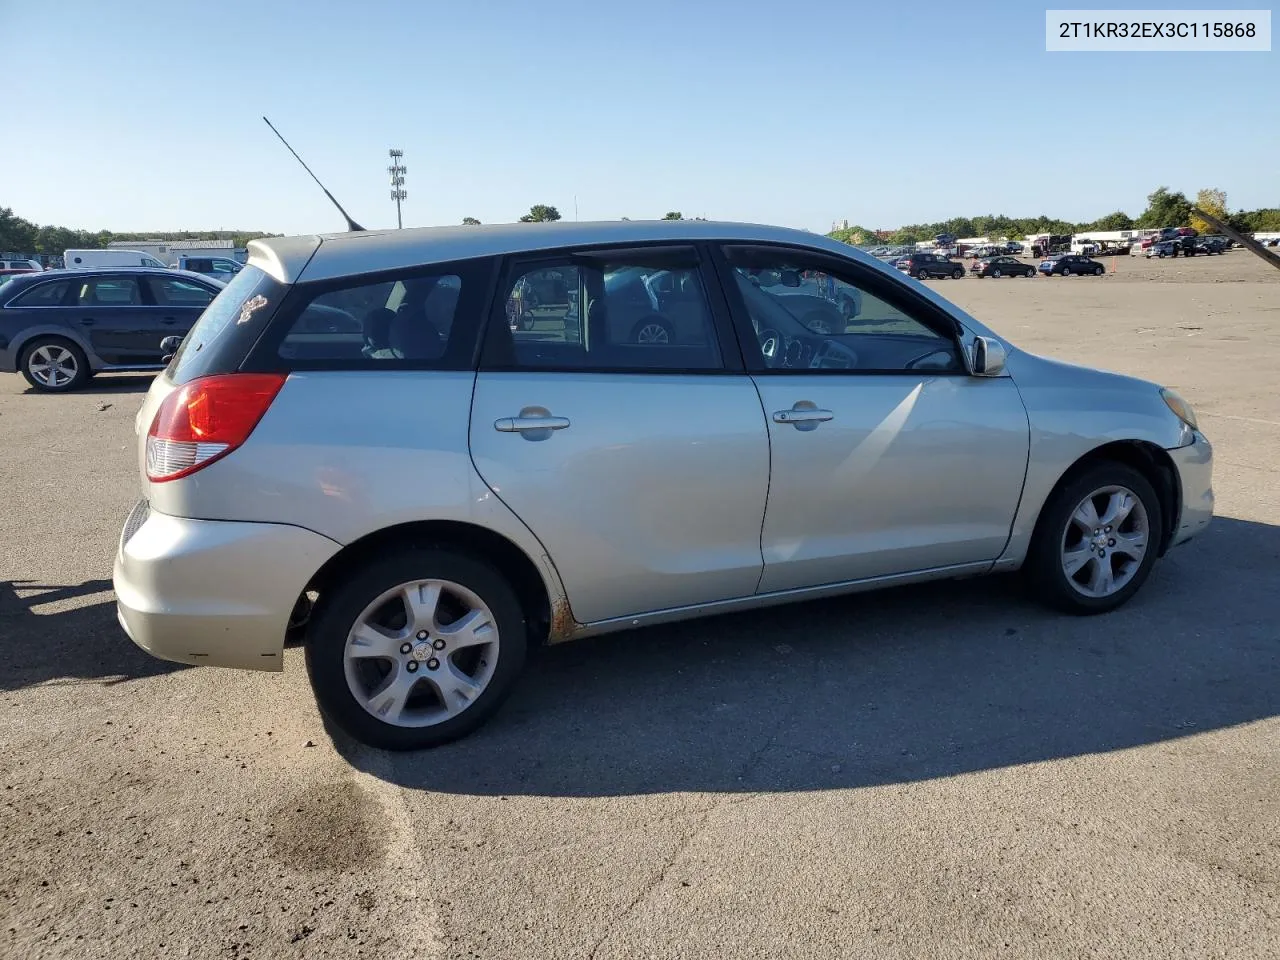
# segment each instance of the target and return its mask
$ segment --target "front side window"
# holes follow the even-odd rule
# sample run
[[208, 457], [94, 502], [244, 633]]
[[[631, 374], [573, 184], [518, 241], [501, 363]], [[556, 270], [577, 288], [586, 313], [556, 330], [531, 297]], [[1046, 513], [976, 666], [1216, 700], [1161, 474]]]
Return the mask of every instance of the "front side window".
[[70, 280], [50, 283], [38, 284], [15, 299], [11, 306], [18, 307], [53, 307], [61, 305], [71, 285]]
[[102, 277], [81, 282], [77, 303], [82, 306], [123, 306], [140, 305], [142, 300], [139, 282], [135, 277]]
[[162, 306], [203, 307], [210, 303], [214, 297], [214, 293], [197, 283], [177, 277], [150, 277], [148, 279], [155, 304]]
[[726, 252], [734, 282], [760, 350], [756, 366], [769, 370], [836, 370], [885, 373], [915, 371], [960, 372], [964, 370], [954, 337], [934, 329], [941, 324], [922, 320], [922, 309], [913, 303], [886, 278], [874, 277], [860, 282], [843, 270], [832, 271], [823, 261], [800, 252], [762, 250], [758, 248], [728, 248]]
[[537, 266], [515, 272], [504, 284], [502, 301], [510, 339], [503, 339], [500, 350], [507, 356], [487, 361], [520, 368], [673, 371], [720, 369], [722, 363], [719, 343], [699, 267], [692, 251], [649, 255], [642, 252], [610, 258], [607, 254], [577, 258], [571, 262]]

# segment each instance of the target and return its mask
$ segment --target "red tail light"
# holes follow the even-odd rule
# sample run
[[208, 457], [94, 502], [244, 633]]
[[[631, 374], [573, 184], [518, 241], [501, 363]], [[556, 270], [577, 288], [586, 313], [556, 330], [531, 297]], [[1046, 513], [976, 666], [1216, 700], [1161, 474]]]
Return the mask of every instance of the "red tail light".
[[150, 480], [160, 482], [187, 476], [217, 460], [243, 444], [267, 410], [284, 383], [286, 374], [226, 374], [196, 379], [170, 394], [161, 404], [150, 427], [146, 444], [146, 472]]

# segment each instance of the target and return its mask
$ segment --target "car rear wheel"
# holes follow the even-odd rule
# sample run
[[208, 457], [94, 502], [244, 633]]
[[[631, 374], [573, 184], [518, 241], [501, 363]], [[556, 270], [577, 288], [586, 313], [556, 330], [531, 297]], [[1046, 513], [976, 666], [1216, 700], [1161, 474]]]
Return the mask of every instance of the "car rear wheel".
[[1002, 278], [1002, 271], [998, 268], [992, 270], [991, 275], [994, 278]]
[[20, 365], [23, 376], [34, 389], [41, 392], [68, 392], [81, 386], [89, 379], [89, 369], [86, 356], [79, 346], [67, 339], [49, 336], [36, 338], [24, 348]]
[[1061, 275], [1065, 277], [1071, 275], [1071, 270], [1068, 266], [1064, 266], [1061, 270]]
[[1106, 612], [1122, 605], [1141, 587], [1156, 560], [1163, 528], [1161, 506], [1153, 487], [1141, 473], [1125, 464], [1106, 462], [1088, 468], [1060, 488], [1044, 507], [1027, 559], [1025, 572], [1037, 596], [1050, 605], [1070, 613], [1091, 614]]
[[916, 276], [918, 280], [923, 281], [929, 279], [929, 275], [928, 271], [922, 268], [917, 272]]
[[1104, 272], [1104, 268], [1100, 266], [1094, 267], [1093, 274], [1096, 276], [1101, 276]]
[[323, 714], [346, 734], [367, 745], [392, 751], [432, 747], [463, 737], [483, 724], [506, 698], [524, 666], [527, 644], [526, 622], [519, 601], [504, 576], [486, 562], [447, 548], [412, 548], [401, 551], [342, 578], [334, 588], [322, 592], [308, 627], [306, 662], [315, 695]]
[[950, 274], [951, 278], [956, 279], [962, 279], [964, 275], [964, 272], [962, 268], [956, 268]]

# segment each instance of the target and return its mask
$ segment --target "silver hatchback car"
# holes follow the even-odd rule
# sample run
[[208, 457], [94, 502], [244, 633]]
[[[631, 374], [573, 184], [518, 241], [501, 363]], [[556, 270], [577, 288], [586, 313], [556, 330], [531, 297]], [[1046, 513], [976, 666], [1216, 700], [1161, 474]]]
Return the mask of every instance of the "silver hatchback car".
[[1186, 401], [1159, 385], [1023, 353], [919, 282], [839, 242], [782, 228], [701, 222], [615, 223], [421, 229], [253, 241], [247, 265], [206, 310], [150, 390], [136, 419], [143, 498], [126, 522], [114, 567], [120, 622], [135, 642], [158, 657], [193, 664], [280, 671], [287, 636], [303, 637], [309, 674], [323, 713], [360, 742], [403, 750], [440, 744], [477, 728], [512, 690], [531, 644], [877, 587], [1021, 568], [1036, 595], [1070, 613], [1103, 613], [1138, 591], [1159, 556], [1206, 526], [1212, 516], [1211, 451]]

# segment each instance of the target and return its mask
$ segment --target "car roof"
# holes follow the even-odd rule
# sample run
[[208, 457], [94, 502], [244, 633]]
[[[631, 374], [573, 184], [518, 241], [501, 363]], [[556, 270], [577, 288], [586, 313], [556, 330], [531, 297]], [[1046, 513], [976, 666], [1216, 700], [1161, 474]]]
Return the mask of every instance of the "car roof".
[[878, 261], [848, 244], [801, 230], [757, 224], [708, 221], [642, 221], [562, 222], [548, 223], [525, 223], [417, 228], [255, 239], [248, 244], [249, 261], [283, 283], [330, 279], [399, 268], [478, 257], [530, 253], [565, 247], [664, 242], [681, 243], [709, 240], [735, 242], [761, 242], [798, 245], [835, 252], [870, 264]]
[[96, 267], [83, 267], [50, 269], [36, 275], [44, 277], [72, 278], [82, 276], [89, 277], [107, 274], [133, 274], [167, 276], [175, 276], [216, 283], [220, 283], [215, 279], [197, 272], [172, 268], [133, 266], [100, 266]]

